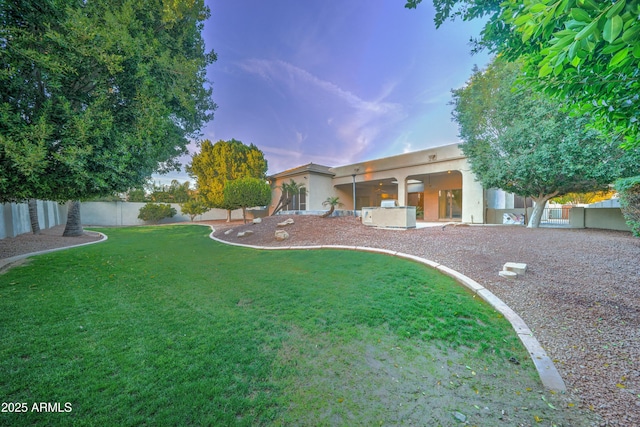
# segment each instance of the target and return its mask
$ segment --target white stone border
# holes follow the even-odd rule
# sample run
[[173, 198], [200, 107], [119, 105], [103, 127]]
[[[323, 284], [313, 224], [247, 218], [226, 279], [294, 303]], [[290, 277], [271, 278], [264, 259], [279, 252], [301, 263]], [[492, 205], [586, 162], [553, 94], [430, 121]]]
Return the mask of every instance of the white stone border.
[[230, 242], [214, 237], [215, 229], [211, 227], [212, 231], [209, 237], [213, 240], [228, 245], [263, 250], [297, 250], [320, 249], [335, 249], [352, 250], [385, 254], [395, 256], [417, 262], [438, 270], [444, 274], [455, 279], [459, 283], [466, 287], [489, 304], [509, 321], [523, 344], [529, 353], [545, 388], [559, 392], [565, 392], [567, 387], [552, 361], [521, 317], [490, 291], [472, 279], [452, 269], [438, 263], [416, 256], [396, 251], [360, 246], [333, 245], [297, 246], [287, 246], [271, 247], [251, 245]]

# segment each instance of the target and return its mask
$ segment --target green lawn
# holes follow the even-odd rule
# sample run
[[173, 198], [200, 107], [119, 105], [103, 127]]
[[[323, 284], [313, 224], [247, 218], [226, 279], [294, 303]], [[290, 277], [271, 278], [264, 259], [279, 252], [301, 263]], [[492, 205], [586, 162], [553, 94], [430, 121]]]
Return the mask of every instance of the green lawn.
[[[0, 425], [255, 425], [266, 424], [347, 425], [394, 422], [401, 415], [385, 406], [394, 395], [421, 398], [443, 393], [462, 394], [462, 403], [451, 402], [441, 411], [477, 411], [493, 393], [505, 393], [497, 381], [522, 381], [507, 391], [514, 397], [534, 388], [541, 390], [535, 371], [508, 322], [448, 277], [422, 265], [386, 255], [336, 250], [296, 251], [260, 251], [222, 245], [207, 238], [209, 229], [199, 226], [166, 226], [100, 230], [109, 235], [108, 242], [34, 257], [28, 265], [15, 267], [0, 277], [0, 394], [2, 402], [27, 403], [28, 413], [0, 413]], [[44, 413], [32, 410], [38, 402], [59, 403], [62, 412]], [[514, 356], [523, 363], [517, 367], [506, 360]]]

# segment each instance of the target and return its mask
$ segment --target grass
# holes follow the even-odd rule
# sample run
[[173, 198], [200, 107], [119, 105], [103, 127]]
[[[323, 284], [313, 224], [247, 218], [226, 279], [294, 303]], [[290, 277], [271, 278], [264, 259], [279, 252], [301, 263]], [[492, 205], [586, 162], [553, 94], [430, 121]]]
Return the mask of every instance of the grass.
[[[385, 255], [337, 250], [305, 251], [262, 251], [224, 246], [207, 238], [208, 229], [196, 226], [169, 226], [102, 230], [110, 236], [108, 242], [34, 257], [29, 265], [15, 267], [0, 277], [0, 394], [3, 402], [27, 403], [28, 413], [0, 413], [0, 425], [246, 425], [306, 423], [318, 425], [350, 424], [365, 413], [373, 420], [390, 420], [383, 403], [374, 408], [388, 376], [400, 378], [432, 374], [446, 388], [466, 387], [472, 394], [491, 393], [492, 382], [470, 384], [471, 375], [504, 367], [508, 358], [515, 357], [523, 362], [517, 375], [536, 385], [535, 372], [509, 323], [449, 278], [421, 265]], [[72, 412], [44, 413], [31, 410], [37, 402], [70, 403]], [[421, 390], [397, 391], [425, 396], [434, 387], [426, 384]]]

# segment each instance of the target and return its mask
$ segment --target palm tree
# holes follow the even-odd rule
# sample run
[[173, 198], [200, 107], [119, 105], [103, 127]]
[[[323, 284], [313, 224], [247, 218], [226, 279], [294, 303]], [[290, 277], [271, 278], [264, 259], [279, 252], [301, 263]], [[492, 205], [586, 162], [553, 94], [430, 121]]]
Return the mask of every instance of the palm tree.
[[289, 183], [284, 183], [278, 187], [281, 191], [280, 199], [276, 207], [271, 215], [274, 215], [281, 210], [291, 202], [291, 196], [295, 197], [299, 195], [301, 189], [304, 188], [304, 184], [300, 184], [296, 183], [292, 178]]
[[343, 204], [339, 201], [339, 197], [329, 197], [321, 204], [324, 206], [330, 206], [330, 210], [320, 216], [324, 218], [331, 216], [334, 211], [336, 206], [339, 205], [341, 206]]
[[69, 201], [67, 205], [68, 207], [67, 220], [65, 228], [63, 232], [63, 237], [74, 237], [83, 235], [83, 228], [81, 222], [81, 215], [80, 210], [81, 205], [80, 201], [76, 200], [77, 201]]

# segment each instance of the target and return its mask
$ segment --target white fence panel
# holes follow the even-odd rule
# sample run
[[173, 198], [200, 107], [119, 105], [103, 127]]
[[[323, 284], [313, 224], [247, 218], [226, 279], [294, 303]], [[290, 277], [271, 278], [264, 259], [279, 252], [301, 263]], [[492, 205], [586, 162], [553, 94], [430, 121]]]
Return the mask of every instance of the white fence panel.
[[[143, 225], [148, 224], [138, 218], [140, 209], [147, 203], [137, 202], [124, 202], [117, 201], [113, 202], [83, 202], [81, 205], [81, 220], [83, 225], [90, 226], [124, 226]], [[212, 209], [206, 213], [195, 217], [194, 221], [215, 220], [226, 220], [228, 211], [220, 209]], [[190, 222], [190, 216], [182, 213], [179, 204], [169, 204], [177, 210], [177, 215], [171, 218], [166, 218], [159, 222], [160, 224], [182, 222]], [[231, 218], [235, 220], [242, 219], [242, 210], [236, 210], [232, 212]]]
[[[0, 238], [11, 237], [15, 237], [22, 234], [31, 232], [28, 205], [27, 203], [6, 203], [1, 205], [0, 228]], [[39, 225], [42, 230], [66, 223], [66, 205], [59, 205], [58, 203], [50, 201], [37, 201], [38, 219]]]

